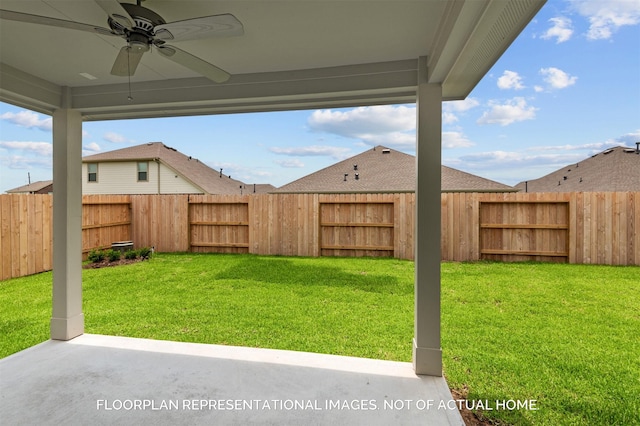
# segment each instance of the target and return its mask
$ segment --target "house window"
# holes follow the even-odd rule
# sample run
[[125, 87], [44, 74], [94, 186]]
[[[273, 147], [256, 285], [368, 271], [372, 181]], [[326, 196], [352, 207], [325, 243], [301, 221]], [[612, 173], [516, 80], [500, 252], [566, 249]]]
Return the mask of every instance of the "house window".
[[96, 163], [89, 163], [87, 164], [88, 178], [88, 182], [97, 182], [98, 168], [98, 164]]
[[148, 181], [148, 163], [146, 162], [138, 162], [137, 165], [138, 181]]

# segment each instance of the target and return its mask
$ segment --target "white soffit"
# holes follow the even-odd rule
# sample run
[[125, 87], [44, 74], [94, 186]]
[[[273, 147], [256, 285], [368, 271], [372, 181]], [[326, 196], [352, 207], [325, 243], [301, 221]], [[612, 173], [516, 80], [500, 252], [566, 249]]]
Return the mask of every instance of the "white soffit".
[[[63, 105], [81, 110], [85, 120], [167, 116], [414, 102], [419, 57], [428, 57], [429, 82], [442, 83], [444, 99], [462, 99], [467, 95], [542, 6], [545, 0], [415, 0], [330, 0], [238, 1], [146, 0], [143, 5], [164, 17], [168, 22], [221, 13], [232, 13], [243, 23], [244, 35], [239, 37], [185, 41], [174, 45], [228, 71], [232, 76], [226, 83], [215, 83], [162, 57], [153, 51], [145, 53], [136, 74], [130, 79], [110, 75], [111, 65], [124, 42], [121, 38], [0, 19], [0, 100], [48, 114]], [[40, 15], [106, 27], [106, 14], [94, 1], [48, 0], [0, 0], [0, 9]]]

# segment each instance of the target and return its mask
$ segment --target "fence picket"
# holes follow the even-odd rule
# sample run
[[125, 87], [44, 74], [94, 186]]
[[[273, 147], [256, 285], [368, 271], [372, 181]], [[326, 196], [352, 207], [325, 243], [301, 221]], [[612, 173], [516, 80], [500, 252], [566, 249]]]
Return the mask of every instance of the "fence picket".
[[[162, 252], [206, 251], [243, 252], [267, 255], [319, 256], [326, 255], [383, 255], [406, 259], [414, 259], [415, 193], [394, 194], [266, 194], [234, 196], [196, 195], [104, 195], [83, 197], [83, 253], [98, 247], [108, 247], [113, 241], [132, 240], [136, 247], [151, 246]], [[535, 194], [443, 193], [441, 199], [441, 260], [472, 261], [484, 258], [499, 260], [565, 260], [571, 263], [588, 263], [640, 265], [640, 192], [620, 193], [541, 193]], [[0, 196], [0, 280], [52, 269], [52, 195], [4, 194]]]

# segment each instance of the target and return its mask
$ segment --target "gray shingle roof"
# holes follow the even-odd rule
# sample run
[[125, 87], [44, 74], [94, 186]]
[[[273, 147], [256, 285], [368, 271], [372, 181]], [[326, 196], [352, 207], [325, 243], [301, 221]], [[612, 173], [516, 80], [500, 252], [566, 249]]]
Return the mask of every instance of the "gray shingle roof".
[[538, 179], [519, 183], [516, 187], [523, 191], [532, 192], [605, 192], [628, 191], [640, 191], [640, 157], [635, 148], [621, 147], [617, 147], [608, 149], [578, 163], [569, 165]]
[[83, 162], [105, 162], [146, 160], [151, 161], [157, 159], [165, 165], [179, 173], [186, 179], [196, 186], [200, 188], [207, 194], [240, 194], [240, 185], [245, 186], [243, 182], [233, 179], [211, 168], [197, 159], [185, 155], [173, 148], [167, 146], [160, 142], [154, 142], [83, 157]]
[[[287, 193], [385, 192], [415, 192], [416, 176], [415, 170], [416, 164], [416, 157], [381, 146], [377, 146], [353, 157], [342, 161], [292, 182], [279, 188], [272, 192]], [[514, 188], [497, 182], [444, 166], [442, 166], [442, 192], [514, 192]]]

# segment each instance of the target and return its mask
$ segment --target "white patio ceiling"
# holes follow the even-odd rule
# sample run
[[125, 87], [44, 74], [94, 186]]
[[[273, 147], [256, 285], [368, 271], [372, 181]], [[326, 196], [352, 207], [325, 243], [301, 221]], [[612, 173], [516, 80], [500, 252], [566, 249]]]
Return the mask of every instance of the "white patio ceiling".
[[[440, 277], [441, 103], [443, 99], [464, 99], [540, 8], [545, 0], [438, 0], [406, 1], [402, 0], [176, 1], [149, 0], [143, 4], [171, 22], [213, 14], [232, 13], [244, 24], [244, 36], [180, 42], [180, 48], [232, 73], [230, 80], [219, 84], [147, 51], [133, 79], [109, 75], [113, 61], [125, 43], [123, 39], [84, 32], [0, 19], [0, 101], [53, 115], [54, 201], [54, 272], [51, 339], [68, 340], [83, 334], [81, 251], [81, 164], [82, 120], [95, 120], [223, 113], [416, 102], [416, 217], [420, 218], [416, 225], [414, 370], [418, 374], [442, 375], [442, 352], [440, 346]], [[0, 0], [0, 9], [106, 27], [106, 13], [93, 0], [68, 0], [14, 1]]]
[[[0, 100], [47, 114], [61, 107], [73, 108], [80, 111], [84, 120], [92, 120], [310, 108], [415, 102], [419, 57], [427, 57], [429, 83], [441, 83], [444, 100], [464, 99], [545, 2], [538, 0], [475, 0], [369, 1], [361, 0], [231, 1], [147, 0], [142, 5], [161, 15], [168, 22], [221, 13], [232, 13], [244, 24], [244, 35], [239, 37], [186, 41], [175, 45], [228, 71], [233, 76], [225, 83], [217, 84], [151, 51], [145, 54], [131, 83], [132, 101], [128, 100], [129, 86], [127, 77], [110, 76], [111, 65], [125, 41], [121, 38], [0, 19]], [[0, 9], [40, 15], [108, 27], [106, 13], [92, 0], [0, 0]], [[82, 72], [96, 78], [92, 80], [82, 77]]]

